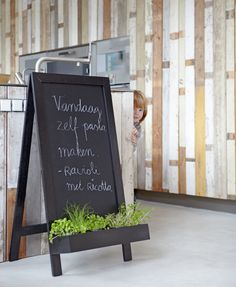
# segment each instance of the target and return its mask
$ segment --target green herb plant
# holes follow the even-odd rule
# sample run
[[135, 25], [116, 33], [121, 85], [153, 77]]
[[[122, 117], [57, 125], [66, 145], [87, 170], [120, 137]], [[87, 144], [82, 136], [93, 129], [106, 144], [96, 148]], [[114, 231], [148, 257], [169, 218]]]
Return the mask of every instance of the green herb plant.
[[65, 217], [61, 219], [57, 219], [52, 222], [49, 235], [49, 242], [52, 243], [55, 238], [59, 236], [65, 236], [77, 234], [82, 234], [91, 231], [114, 228], [137, 225], [143, 223], [149, 216], [151, 210], [142, 208], [139, 203], [135, 203], [127, 205], [123, 204], [119, 207], [118, 213], [113, 213], [102, 216], [94, 213], [92, 209], [87, 205], [81, 207], [77, 204], [68, 204], [65, 209]]

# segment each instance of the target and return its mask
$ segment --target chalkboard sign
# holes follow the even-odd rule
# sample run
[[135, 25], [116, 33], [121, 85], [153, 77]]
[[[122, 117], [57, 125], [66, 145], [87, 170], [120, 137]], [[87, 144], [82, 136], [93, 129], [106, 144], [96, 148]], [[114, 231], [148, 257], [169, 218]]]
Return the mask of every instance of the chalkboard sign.
[[[19, 259], [19, 249], [21, 237], [23, 236], [45, 232], [49, 232], [52, 221], [63, 216], [66, 205], [70, 203], [75, 203], [81, 206], [88, 204], [95, 212], [102, 215], [118, 211], [120, 204], [124, 202], [124, 196], [112, 104], [109, 82], [109, 78], [50, 74], [32, 73], [29, 84], [28, 91], [27, 106], [25, 118], [16, 199], [9, 260], [13, 261]], [[124, 261], [132, 260], [131, 242], [149, 239], [149, 231], [147, 223], [140, 225], [88, 232], [84, 234], [69, 235], [56, 238], [49, 246], [52, 273], [54, 277], [62, 274], [60, 254], [121, 244]], [[35, 111], [36, 115], [44, 194], [46, 214], [46, 223], [24, 226], [22, 224], [26, 191], [34, 118]]]
[[117, 211], [118, 207], [124, 200], [123, 189], [113, 111], [109, 82], [108, 78], [99, 77], [75, 76], [37, 73], [33, 73], [32, 78], [34, 101], [38, 130], [40, 152], [47, 218], [50, 221], [63, 216], [66, 203], [78, 203], [82, 206], [87, 203], [96, 213], [105, 214]]

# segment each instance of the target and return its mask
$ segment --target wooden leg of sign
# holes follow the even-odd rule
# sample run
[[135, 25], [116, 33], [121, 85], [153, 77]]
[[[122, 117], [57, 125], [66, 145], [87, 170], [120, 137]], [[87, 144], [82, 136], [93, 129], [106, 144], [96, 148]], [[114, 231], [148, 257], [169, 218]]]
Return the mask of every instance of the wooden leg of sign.
[[62, 275], [62, 271], [61, 264], [60, 254], [50, 254], [51, 265], [52, 275], [54, 276], [58, 276]]
[[21, 237], [19, 233], [15, 233], [15, 234], [12, 238], [11, 243], [9, 257], [9, 261], [14, 261], [19, 259], [19, 257], [20, 241]]
[[122, 244], [123, 257], [124, 261], [128, 261], [132, 260], [132, 257], [131, 244], [129, 243], [125, 244]]

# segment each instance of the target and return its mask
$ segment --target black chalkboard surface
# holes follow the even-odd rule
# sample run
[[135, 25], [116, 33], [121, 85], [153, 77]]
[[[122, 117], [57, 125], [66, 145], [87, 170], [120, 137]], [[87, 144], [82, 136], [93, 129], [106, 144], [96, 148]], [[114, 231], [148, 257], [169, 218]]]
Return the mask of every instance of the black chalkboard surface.
[[124, 197], [114, 119], [109, 82], [108, 78], [98, 77], [78, 76], [32, 73], [32, 79], [34, 100], [38, 129], [45, 198], [47, 217], [49, 221], [62, 216], [67, 203], [75, 202], [82, 205], [87, 204], [93, 208], [96, 213], [105, 214], [112, 212], [116, 212], [120, 204], [124, 201]]
[[[94, 212], [102, 215], [113, 212], [117, 212], [120, 204], [124, 202], [124, 197], [114, 119], [109, 82], [108, 78], [82, 76], [32, 73], [28, 88], [27, 106], [24, 125], [18, 181], [9, 260], [13, 261], [19, 259], [19, 249], [21, 237], [28, 235], [45, 232], [49, 232], [52, 221], [63, 216], [65, 207], [69, 203], [76, 203], [82, 206], [86, 204], [93, 208]], [[62, 274], [60, 254], [121, 244], [124, 262], [132, 259], [131, 248], [131, 242], [145, 240], [150, 238], [147, 223], [134, 226], [117, 228], [106, 230], [99, 230], [82, 234], [70, 235], [56, 238], [49, 245], [52, 275], [57, 276]], [[26, 226], [22, 225], [29, 165], [34, 117], [36, 111], [38, 140], [42, 174], [46, 215], [46, 223]]]

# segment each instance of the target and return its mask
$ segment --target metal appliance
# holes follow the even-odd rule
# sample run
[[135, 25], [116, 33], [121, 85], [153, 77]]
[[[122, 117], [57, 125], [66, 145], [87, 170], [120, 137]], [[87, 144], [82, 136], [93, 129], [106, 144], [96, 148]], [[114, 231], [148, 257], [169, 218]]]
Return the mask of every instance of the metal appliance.
[[[30, 72], [35, 71], [36, 62], [43, 57], [49, 57], [56, 58], [60, 57], [80, 58], [89, 59], [91, 54], [91, 59], [90, 63], [86, 62], [81, 63], [77, 66], [75, 62], [55, 61], [50, 61], [42, 63], [40, 67], [40, 71], [45, 72], [63, 74], [86, 75], [109, 77], [112, 88], [129, 88], [130, 79], [129, 64], [129, 37], [119, 37], [110, 39], [92, 42], [89, 46], [89, 44], [64, 48], [40, 52], [32, 54], [23, 55], [19, 57], [20, 61], [19, 62], [20, 72], [22, 75], [22, 80], [27, 83]], [[19, 78], [17, 74], [16, 78]]]
[[[61, 57], [66, 58], [64, 57], [75, 58], [88, 58], [89, 54], [89, 44], [85, 45], [77, 46], [53, 50], [45, 51], [37, 53], [23, 55], [19, 57], [19, 62], [20, 72], [24, 81], [27, 82], [30, 72], [35, 71], [36, 62], [41, 58], [46, 57], [56, 58]], [[50, 61], [42, 63], [41, 67], [41, 71], [49, 73], [67, 74], [84, 75], [89, 75], [89, 63], [83, 63], [77, 64], [71, 61], [66, 62], [59, 61], [53, 60], [55, 61]]]
[[111, 86], [114, 88], [117, 87], [122, 87], [126, 86], [129, 87], [130, 80], [129, 63], [129, 37], [119, 37], [105, 40], [97, 41], [93, 43], [92, 48], [91, 73], [92, 75], [109, 77]]

